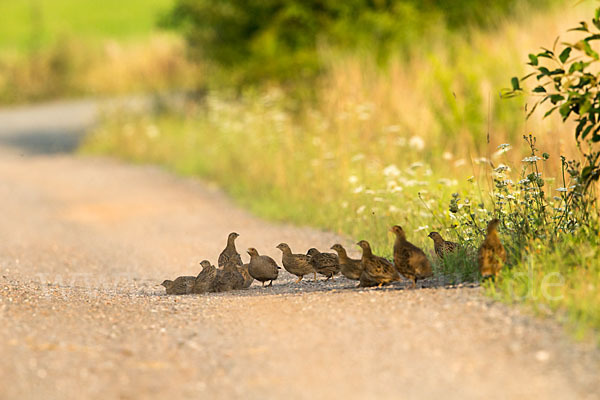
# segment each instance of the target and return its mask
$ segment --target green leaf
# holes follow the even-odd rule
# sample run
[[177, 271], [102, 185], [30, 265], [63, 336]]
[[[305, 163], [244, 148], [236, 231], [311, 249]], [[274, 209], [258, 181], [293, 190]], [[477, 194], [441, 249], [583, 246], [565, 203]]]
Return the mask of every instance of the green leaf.
[[594, 58], [596, 60], [600, 59], [599, 58], [598, 54], [592, 49], [588, 41], [584, 40], [580, 40], [582, 41], [577, 42], [575, 46], [578, 49], [584, 51], [584, 53], [590, 57]]
[[553, 107], [548, 111], [544, 114], [544, 118], [545, 118], [554, 112], [559, 106], [555, 106]]
[[532, 90], [534, 91], [532, 92], [537, 93], [545, 93], [547, 92], [545, 88], [542, 86], [538, 86]]
[[594, 34], [589, 36], [584, 39], [586, 41], [599, 40], [600, 38], [600, 34]]
[[557, 104], [560, 100], [561, 101], [565, 99], [564, 96], [563, 96], [559, 94], [553, 94], [549, 96], [549, 97], [553, 105]]
[[591, 103], [588, 98], [583, 103], [579, 108], [578, 113], [579, 115], [583, 115], [587, 113], [591, 107]]
[[530, 62], [529, 64], [533, 66], [537, 66], [539, 62], [537, 56], [533, 54], [529, 54], [528, 56], [530, 60]]
[[567, 119], [571, 112], [571, 104], [568, 102], [565, 103], [559, 107], [559, 112], [561, 115], [563, 119], [563, 121]]
[[572, 47], [567, 47], [560, 53], [559, 58], [562, 63], [565, 63], [569, 57], [570, 54], [572, 49], [570, 48]]
[[526, 118], [530, 118], [530, 117], [535, 111], [537, 107], [540, 103], [538, 102], [536, 103], [535, 103], [531, 110], [527, 115]]
[[569, 29], [568, 31], [582, 31], [589, 32], [588, 26], [586, 22], [584, 21], [579, 22], [580, 26], [576, 28]]
[[[585, 139], [592, 129], [593, 127], [593, 125], [589, 125], [589, 126], [585, 128], [581, 134], [581, 139]], [[578, 136], [580, 135], [576, 135], [576, 139]]]
[[512, 77], [511, 80], [512, 89], [515, 91], [521, 90], [519, 83], [519, 79], [516, 77]]

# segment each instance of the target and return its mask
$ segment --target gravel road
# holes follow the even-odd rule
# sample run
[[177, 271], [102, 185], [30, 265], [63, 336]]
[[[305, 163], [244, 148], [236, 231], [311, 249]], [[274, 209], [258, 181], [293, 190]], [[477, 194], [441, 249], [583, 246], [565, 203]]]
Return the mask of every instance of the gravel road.
[[76, 102], [0, 111], [0, 329], [0, 399], [156, 399], [160, 398], [321, 399], [339, 398], [354, 399], [444, 398], [453, 399], [600, 399], [600, 353], [592, 344], [574, 343], [557, 324], [490, 301], [475, 287], [434, 287], [408, 291], [403, 283], [386, 289], [357, 290], [354, 282], [339, 278], [333, 282], [307, 280], [297, 285], [285, 271], [270, 289], [255, 283], [247, 290], [208, 295], [166, 296], [158, 283], [167, 278], [198, 273], [198, 262], [206, 257], [215, 262], [230, 230], [239, 232], [238, 250], [252, 246], [280, 261], [277, 243], [287, 241], [295, 252], [314, 246], [327, 250], [334, 241], [349, 242], [330, 233], [261, 221], [236, 207], [218, 190], [198, 181], [178, 178], [153, 167], [127, 165], [106, 159], [84, 158], [71, 154], [82, 134], [97, 116], [97, 102]]

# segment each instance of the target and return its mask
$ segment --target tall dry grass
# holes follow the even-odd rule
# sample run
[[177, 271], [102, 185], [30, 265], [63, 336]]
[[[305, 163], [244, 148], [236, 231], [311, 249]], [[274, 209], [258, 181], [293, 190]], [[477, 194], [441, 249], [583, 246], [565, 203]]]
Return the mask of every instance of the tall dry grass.
[[3, 53], [0, 57], [0, 103], [8, 104], [85, 95], [117, 95], [135, 92], [150, 92], [191, 88], [197, 80], [196, 69], [186, 58], [185, 49], [182, 39], [169, 34], [154, 34], [145, 39], [126, 42], [104, 41], [99, 44], [81, 41], [73, 37], [65, 37], [50, 46], [27, 52]]

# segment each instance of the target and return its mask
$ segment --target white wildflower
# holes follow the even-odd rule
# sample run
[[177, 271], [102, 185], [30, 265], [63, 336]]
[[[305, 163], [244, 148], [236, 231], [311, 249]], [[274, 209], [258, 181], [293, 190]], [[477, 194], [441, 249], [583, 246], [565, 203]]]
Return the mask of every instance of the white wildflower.
[[345, 209], [346, 208], [348, 207], [349, 203], [347, 201], [343, 201], [341, 204], [341, 207]]
[[416, 136], [412, 136], [409, 140], [409, 146], [417, 150], [423, 150], [425, 146], [425, 144], [424, 140], [420, 137], [415, 135]]
[[430, 227], [427, 225], [423, 225], [425, 226], [419, 226], [416, 230], [415, 228], [415, 232], [419, 232], [427, 229]]
[[494, 169], [495, 172], [500, 173], [507, 171], [511, 171], [511, 168], [508, 166], [504, 164], [500, 164], [499, 166]]
[[365, 211], [366, 207], [366, 206], [363, 205], [359, 207], [356, 211], [357, 214], [361, 214]]
[[510, 149], [511, 145], [507, 143], [503, 143], [505, 144], [500, 144], [497, 148], [499, 149], [506, 150]]
[[457, 168], [462, 166], [466, 164], [466, 160], [462, 159], [461, 159], [454, 161], [454, 167], [458, 167]]
[[379, 197], [375, 197], [372, 199], [376, 202], [383, 202], [384, 200], [383, 198]]
[[390, 164], [390, 165], [384, 168], [383, 173], [385, 176], [390, 177], [395, 177], [399, 176], [401, 172], [395, 164]]
[[355, 175], [351, 175], [350, 177], [349, 175], [348, 182], [353, 185], [357, 183], [358, 183], [359, 180], [357, 176]]
[[480, 158], [475, 158], [473, 161], [477, 164], [486, 163], [490, 162], [489, 161], [486, 157], [478, 157]]
[[361, 185], [357, 187], [352, 191], [355, 195], [356, 194], [363, 192], [365, 188], [363, 187], [365, 186]]
[[543, 159], [539, 158], [541, 157], [535, 156], [531, 156], [523, 159], [522, 162], [529, 163], [534, 163]]
[[400, 212], [400, 209], [397, 207], [393, 205], [390, 205], [389, 208], [389, 212], [392, 213], [396, 213]]
[[415, 162], [413, 163], [408, 167], [412, 169], [416, 169], [422, 167], [423, 167], [424, 164], [421, 162]]
[[453, 157], [452, 153], [446, 151], [442, 154], [442, 158], [447, 161], [451, 160]]
[[365, 194], [370, 195], [374, 195], [375, 193], [375, 191], [370, 189], [366, 190], [365, 189]]
[[557, 188], [556, 191], [563, 192], [568, 192], [569, 189], [568, 189], [564, 187], [559, 187], [561, 188]]

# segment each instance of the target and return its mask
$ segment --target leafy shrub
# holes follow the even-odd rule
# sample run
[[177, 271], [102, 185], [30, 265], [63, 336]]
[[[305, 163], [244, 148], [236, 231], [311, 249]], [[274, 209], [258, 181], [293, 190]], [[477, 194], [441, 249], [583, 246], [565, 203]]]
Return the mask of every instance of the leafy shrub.
[[586, 164], [581, 170], [579, 178], [583, 193], [589, 195], [589, 191], [600, 178], [600, 76], [597, 71], [597, 64], [600, 60], [600, 56], [592, 46], [595, 41], [600, 40], [600, 7], [598, 7], [590, 23], [581, 20], [579, 26], [570, 30], [581, 33], [581, 38], [574, 43], [560, 42], [557, 36], [552, 50], [544, 48], [538, 54], [529, 54], [529, 64], [535, 71], [520, 79], [512, 77], [512, 89], [504, 92], [505, 97], [511, 97], [522, 93], [521, 83], [534, 77], [538, 84], [531, 93], [542, 97], [535, 101], [530, 116], [537, 107], [549, 101], [551, 106], [544, 115], [547, 116], [558, 111], [564, 122], [573, 117], [577, 125], [575, 131], [575, 139], [586, 160]]
[[[316, 76], [323, 68], [323, 61], [317, 50], [322, 44], [339, 49], [364, 49], [384, 60], [391, 49], [395, 52], [422, 47], [428, 37], [438, 33], [473, 25], [489, 26], [501, 16], [513, 13], [519, 4], [518, 0], [498, 0], [491, 3], [477, 0], [444, 1], [440, 0], [421, 1], [417, 0], [385, 0], [381, 1], [363, 0], [336, 1], [332, 0], [224, 0], [216, 2], [205, 0], [177, 0], [176, 5], [164, 19], [163, 24], [179, 27], [185, 34], [194, 58], [212, 62], [226, 72], [228, 77], [236, 84], [268, 80], [279, 81], [299, 81]], [[552, 0], [528, 0], [528, 4], [539, 6], [549, 4]]]

